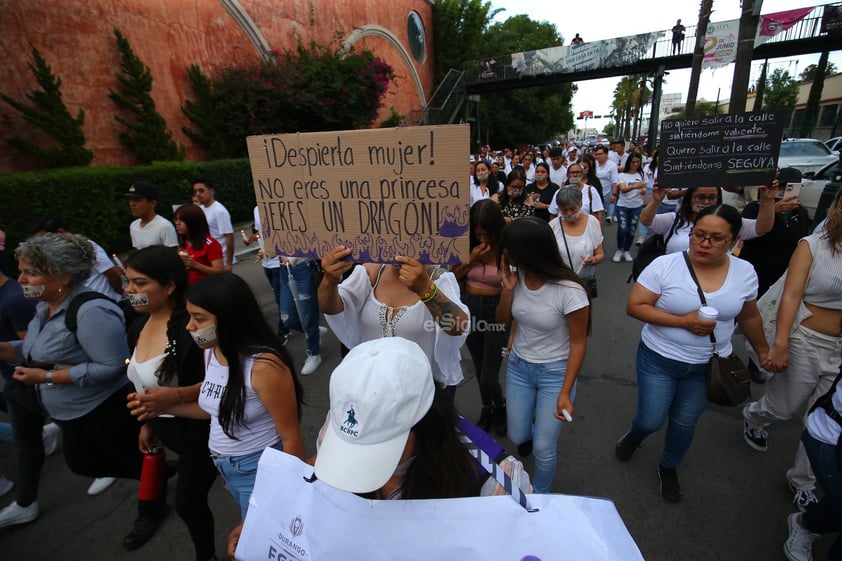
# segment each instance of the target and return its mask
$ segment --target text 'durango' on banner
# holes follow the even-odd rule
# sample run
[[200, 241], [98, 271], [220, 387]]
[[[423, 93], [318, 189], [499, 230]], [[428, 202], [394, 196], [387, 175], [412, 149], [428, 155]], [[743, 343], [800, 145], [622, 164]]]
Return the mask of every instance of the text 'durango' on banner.
[[434, 126], [251, 136], [247, 141], [256, 197], [267, 253], [319, 259], [333, 248], [343, 245], [352, 249], [351, 258], [357, 262], [394, 262], [397, 255], [412, 257], [426, 263], [449, 264], [468, 261], [469, 172], [466, 156], [469, 152], [469, 125]]

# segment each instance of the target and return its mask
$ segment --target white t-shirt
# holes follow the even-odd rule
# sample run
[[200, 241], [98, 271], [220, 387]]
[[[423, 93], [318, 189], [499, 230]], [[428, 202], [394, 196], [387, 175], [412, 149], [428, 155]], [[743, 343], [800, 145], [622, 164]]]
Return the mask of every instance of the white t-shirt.
[[116, 266], [104, 249], [92, 240], [91, 243], [95, 251], [95, 263], [90, 275], [82, 285], [107, 296], [115, 301], [119, 301], [123, 295], [114, 290], [104, 273], [108, 271]]
[[[617, 206], [628, 208], [637, 208], [643, 206], [643, 194], [639, 189], [635, 189], [626, 193], [620, 192], [617, 202]], [[624, 172], [619, 174], [619, 179], [618, 183], [627, 185], [627, 187], [635, 183], [643, 182], [644, 178], [642, 173], [633, 174]]]
[[[561, 255], [564, 262], [583, 278], [595, 276], [594, 265], [583, 267], [582, 259], [587, 256], [592, 256], [596, 248], [603, 244], [603, 235], [599, 220], [592, 215], [588, 215], [588, 221], [584, 232], [579, 236], [573, 236], [563, 232], [560, 218], [553, 219], [549, 223], [556, 237]], [[568, 259], [568, 248], [570, 257]], [[565, 238], [567, 243], [565, 247]]]
[[536, 290], [531, 290], [526, 286], [523, 274], [521, 274], [513, 295], [512, 314], [518, 325], [512, 351], [528, 362], [537, 363], [547, 363], [567, 359], [569, 354], [569, 330], [566, 315], [589, 306], [588, 297], [583, 287], [571, 281], [548, 282]]
[[[666, 250], [668, 254], [676, 252], [684, 251], [689, 249], [689, 235], [692, 228], [693, 224], [685, 222], [681, 227], [676, 230], [667, 243]], [[665, 239], [675, 220], [676, 212], [663, 213], [655, 216], [652, 225], [649, 227], [652, 232], [663, 235]], [[752, 219], [742, 218], [742, 227], [739, 235], [742, 240], [753, 239], [759, 237], [756, 231], [756, 220]]]
[[563, 185], [567, 178], [567, 166], [562, 165], [558, 170], [555, 170], [551, 164], [550, 167], [550, 182], [559, 185]]
[[[696, 286], [684, 260], [683, 253], [679, 252], [659, 257], [643, 270], [636, 281], [649, 291], [659, 295], [654, 307], [676, 315], [683, 315], [702, 307]], [[728, 255], [729, 267], [725, 282], [716, 292], [704, 292], [707, 305], [717, 309], [719, 314], [714, 334], [717, 341], [717, 350], [726, 357], [732, 353], [731, 339], [734, 331], [734, 320], [741, 311], [746, 301], [756, 300], [758, 287], [757, 275], [752, 265], [744, 260]], [[642, 329], [641, 339], [646, 346], [664, 357], [691, 364], [706, 363], [712, 354], [712, 346], [709, 337], [696, 335], [685, 329], [647, 324]]]
[[610, 196], [613, 190], [613, 186], [619, 183], [619, 173], [618, 171], [617, 164], [608, 159], [603, 167], [597, 161], [595, 168], [595, 172], [601, 183], [603, 194]]
[[178, 241], [176, 231], [173, 224], [161, 216], [156, 214], [145, 226], [141, 226], [141, 219], [134, 220], [130, 225], [130, 234], [132, 242], [132, 246], [136, 249], [141, 249], [153, 245], [164, 245], [170, 247], [178, 247]]
[[[604, 207], [599, 194], [595, 187], [583, 183], [581, 189], [583, 194], [582, 211], [588, 214], [604, 211]], [[554, 196], [549, 206], [548, 210], [549, 214], [558, 216], [560, 214], [556, 197]], [[590, 195], [586, 189], [587, 187], [590, 191]], [[593, 204], [593, 208], [591, 208], [591, 201]]]
[[[822, 408], [819, 408], [807, 417], [807, 428], [811, 436], [824, 443], [830, 445], [835, 446], [839, 440], [842, 429], [837, 421], [833, 420]], [[842, 411], [842, 383], [837, 385], [831, 400], [833, 406], [836, 411]]]
[[225, 234], [233, 234], [233, 228], [229, 212], [220, 202], [214, 201], [211, 205], [207, 207], [200, 205], [200, 207], [204, 212], [209, 226], [210, 234], [222, 247], [223, 261], [224, 266], [228, 264]]
[[524, 170], [527, 183], [531, 183], [535, 181], [535, 177], [536, 165], [533, 163], [528, 169], [524, 167]]
[[475, 184], [472, 182], [469, 189], [470, 206], [472, 206], [477, 202], [485, 199], [489, 199], [492, 194], [490, 189], [486, 189], [484, 193], [480, 186]]

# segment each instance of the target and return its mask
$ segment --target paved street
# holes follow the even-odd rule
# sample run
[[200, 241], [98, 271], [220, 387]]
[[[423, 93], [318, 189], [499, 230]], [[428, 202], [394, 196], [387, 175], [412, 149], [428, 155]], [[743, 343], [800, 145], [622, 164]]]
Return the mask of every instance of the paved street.
[[[781, 547], [786, 535], [786, 515], [794, 510], [783, 474], [791, 461], [800, 432], [800, 419], [771, 427], [767, 454], [756, 452], [743, 443], [740, 410], [711, 407], [702, 417], [694, 442], [679, 471], [684, 491], [684, 502], [670, 505], [659, 496], [656, 472], [664, 431], [651, 437], [628, 464], [620, 464], [613, 455], [614, 440], [628, 429], [636, 404], [634, 358], [641, 325], [625, 315], [625, 301], [631, 286], [625, 283], [631, 265], [606, 262], [599, 267], [599, 297], [594, 304], [593, 333], [590, 339], [586, 363], [579, 383], [574, 422], [562, 432], [559, 444], [559, 462], [553, 488], [555, 492], [612, 498], [647, 561], [758, 560], [784, 560]], [[173, 512], [147, 546], [135, 552], [125, 552], [120, 543], [134, 520], [136, 481], [120, 481], [98, 498], [85, 495], [90, 480], [71, 474], [59, 453], [46, 460], [39, 500], [42, 516], [35, 522], [22, 527], [0, 530], [0, 560], [11, 561], [191, 560], [193, 554], [186, 528]], [[329, 374], [339, 360], [339, 345], [333, 334], [326, 335], [322, 346], [323, 366], [313, 375], [302, 378], [306, 402], [302, 429], [309, 452], [314, 452], [314, 438], [326, 412]], [[238, 509], [218, 480], [212, 492], [212, 505], [217, 518], [218, 553], [223, 557], [227, 532], [237, 521]], [[270, 291], [259, 265], [246, 258], [234, 269], [252, 285], [268, 317], [277, 317]], [[478, 418], [480, 403], [470, 361], [464, 351], [465, 380], [456, 395], [457, 407], [470, 418]], [[16, 472], [11, 445], [0, 446], [0, 472], [15, 480]], [[288, 345], [299, 369], [305, 356], [303, 334], [294, 334]], [[606, 255], [614, 255], [616, 225], [607, 225]], [[825, 537], [815, 548], [816, 560], [825, 558], [830, 539]], [[15, 492], [0, 499], [0, 505], [7, 504]], [[753, 387], [754, 395], [759, 396], [763, 386]], [[503, 438], [510, 451], [515, 448]], [[566, 559], [562, 551], [556, 559]]]

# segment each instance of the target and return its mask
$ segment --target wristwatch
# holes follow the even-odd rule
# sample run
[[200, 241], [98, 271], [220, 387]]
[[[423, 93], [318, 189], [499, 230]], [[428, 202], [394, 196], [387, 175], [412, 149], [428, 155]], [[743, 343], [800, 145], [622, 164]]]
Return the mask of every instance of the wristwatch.
[[46, 376], [45, 381], [47, 385], [54, 385], [53, 378], [53, 376], [55, 372], [55, 370], [49, 370], [46, 372]]

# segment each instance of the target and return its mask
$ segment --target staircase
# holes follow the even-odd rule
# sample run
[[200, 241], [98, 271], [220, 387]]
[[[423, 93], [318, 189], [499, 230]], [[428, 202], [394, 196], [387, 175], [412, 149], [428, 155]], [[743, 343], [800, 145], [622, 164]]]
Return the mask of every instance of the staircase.
[[412, 111], [406, 121], [406, 125], [436, 125], [449, 124], [455, 122], [466, 96], [464, 72], [454, 69], [450, 69], [432, 96], [424, 109]]

